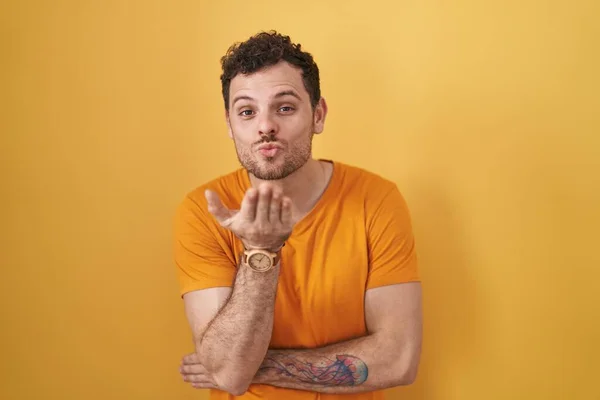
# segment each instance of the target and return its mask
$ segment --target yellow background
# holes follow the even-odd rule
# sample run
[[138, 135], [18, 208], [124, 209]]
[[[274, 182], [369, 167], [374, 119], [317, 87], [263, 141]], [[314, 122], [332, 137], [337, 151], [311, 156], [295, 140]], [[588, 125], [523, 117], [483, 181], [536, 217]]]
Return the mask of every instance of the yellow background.
[[414, 218], [424, 284], [425, 333], [422, 366], [415, 386], [391, 390], [389, 398], [406, 400], [553, 399], [600, 399], [598, 380], [600, 353], [600, 245], [600, 155], [598, 7], [591, 1], [400, 1], [252, 1], [14, 1], [3, 2], [0, 10], [2, 102], [1, 113], [2, 184], [0, 392], [1, 399], [205, 399], [180, 381], [177, 368], [181, 356], [192, 349], [171, 259], [171, 220], [175, 207], [188, 190], [239, 165], [225, 129], [219, 79], [219, 58], [230, 44], [263, 29], [280, 29], [313, 53], [321, 68], [323, 93], [331, 107], [324, 134], [315, 140], [315, 155], [365, 167], [397, 181], [410, 204]]

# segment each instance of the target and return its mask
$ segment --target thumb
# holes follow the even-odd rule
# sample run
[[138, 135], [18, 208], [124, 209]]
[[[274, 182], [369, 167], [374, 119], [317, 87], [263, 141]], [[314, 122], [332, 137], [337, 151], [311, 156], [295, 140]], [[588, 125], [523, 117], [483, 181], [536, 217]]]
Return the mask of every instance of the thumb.
[[231, 213], [222, 203], [218, 195], [214, 192], [210, 190], [205, 190], [205, 196], [207, 201], [208, 207], [208, 211], [216, 218], [219, 223], [224, 223], [227, 219], [231, 217]]

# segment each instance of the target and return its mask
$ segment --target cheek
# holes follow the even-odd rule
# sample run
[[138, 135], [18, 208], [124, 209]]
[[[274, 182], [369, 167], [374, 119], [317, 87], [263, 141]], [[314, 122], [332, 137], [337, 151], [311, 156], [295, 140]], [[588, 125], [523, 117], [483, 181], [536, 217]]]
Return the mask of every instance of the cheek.
[[298, 115], [297, 118], [291, 118], [283, 125], [288, 133], [295, 138], [300, 138], [306, 136], [307, 132], [312, 134], [313, 123], [312, 119], [310, 115]]
[[230, 136], [234, 137], [236, 141], [243, 143], [248, 142], [252, 135], [252, 128], [250, 122], [231, 121], [229, 130], [230, 132]]

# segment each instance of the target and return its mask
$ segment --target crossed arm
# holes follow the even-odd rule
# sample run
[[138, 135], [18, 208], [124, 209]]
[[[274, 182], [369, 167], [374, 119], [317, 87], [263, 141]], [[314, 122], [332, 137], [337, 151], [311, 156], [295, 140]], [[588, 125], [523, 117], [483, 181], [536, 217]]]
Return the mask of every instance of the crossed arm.
[[[196, 327], [196, 352], [185, 357], [180, 370], [185, 380], [197, 388], [213, 388], [227, 391], [237, 395], [244, 393], [250, 384], [265, 384], [280, 387], [329, 393], [356, 393], [383, 389], [395, 386], [411, 384], [416, 376], [420, 359], [422, 330], [421, 307], [421, 285], [417, 282], [385, 286], [368, 290], [365, 297], [365, 309], [368, 334], [362, 337], [318, 348], [297, 350], [281, 349], [267, 349], [268, 341], [257, 338], [242, 340], [249, 334], [259, 331], [264, 338], [270, 339], [272, 325], [260, 326], [253, 322], [246, 325], [238, 323], [236, 329], [225, 330], [228, 325], [227, 315], [232, 321], [247, 313], [248, 302], [240, 302], [240, 310], [235, 310], [231, 303], [240, 287], [235, 285], [233, 290], [224, 288], [208, 289], [196, 292], [185, 299], [189, 322]], [[233, 351], [228, 346], [241, 342], [255, 345]], [[227, 360], [227, 366], [221, 364], [221, 369], [215, 368], [217, 355]], [[231, 371], [244, 371], [243, 377]], [[207, 355], [203, 349], [210, 349]], [[272, 323], [272, 317], [266, 321]]]

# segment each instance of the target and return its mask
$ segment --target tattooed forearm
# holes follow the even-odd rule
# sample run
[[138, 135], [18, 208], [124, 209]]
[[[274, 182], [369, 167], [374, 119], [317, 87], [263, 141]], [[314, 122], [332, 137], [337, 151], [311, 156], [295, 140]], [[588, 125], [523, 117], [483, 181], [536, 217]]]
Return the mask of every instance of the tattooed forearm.
[[300, 382], [333, 387], [346, 386], [354, 386], [359, 385], [366, 381], [368, 374], [368, 369], [366, 364], [358, 358], [350, 355], [337, 355], [335, 359], [322, 357], [317, 360], [307, 361], [297, 356], [280, 353], [269, 353], [258, 372], [264, 372], [274, 373], [279, 376], [284, 376], [295, 381]]
[[256, 384], [268, 385], [276, 387], [332, 394], [349, 394], [370, 392], [404, 384], [411, 378], [405, 362], [398, 362], [409, 357], [398, 357], [396, 334], [372, 333], [368, 335], [315, 348], [279, 349], [269, 349], [252, 382]]

